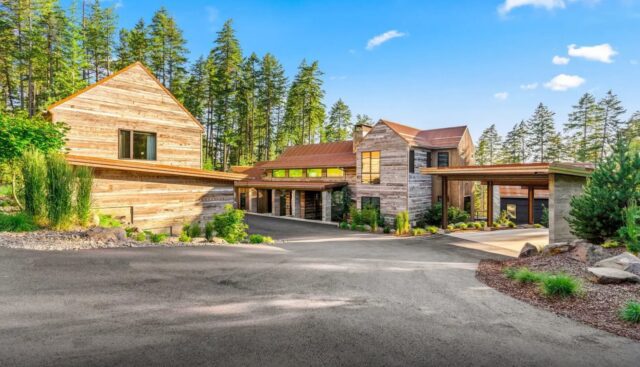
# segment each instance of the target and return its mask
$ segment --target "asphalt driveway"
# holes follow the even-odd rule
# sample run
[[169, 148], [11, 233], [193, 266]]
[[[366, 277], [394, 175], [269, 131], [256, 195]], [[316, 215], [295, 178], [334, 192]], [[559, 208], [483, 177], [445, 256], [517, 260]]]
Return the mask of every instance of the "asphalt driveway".
[[272, 366], [335, 365], [452, 365], [637, 366], [640, 356], [640, 344], [536, 309], [485, 287], [473, 277], [478, 259], [496, 255], [451, 245], [452, 238], [444, 236], [427, 239], [400, 239], [342, 231], [327, 226], [249, 216], [252, 231], [287, 239], [276, 246], [219, 246], [215, 247], [110, 249], [73, 252], [38, 252], [0, 248], [0, 366], [45, 365], [49, 366], [248, 365]]

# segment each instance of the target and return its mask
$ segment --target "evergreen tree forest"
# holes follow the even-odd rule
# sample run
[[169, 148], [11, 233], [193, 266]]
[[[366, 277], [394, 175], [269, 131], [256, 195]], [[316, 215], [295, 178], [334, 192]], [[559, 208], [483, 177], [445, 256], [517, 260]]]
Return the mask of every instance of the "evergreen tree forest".
[[62, 7], [59, 0], [3, 0], [0, 4], [0, 112], [31, 117], [41, 114], [50, 103], [65, 97], [137, 61], [142, 62], [185, 106], [207, 128], [203, 143], [204, 166], [210, 169], [228, 170], [231, 165], [248, 165], [259, 161], [273, 159], [289, 145], [341, 140], [349, 137], [352, 122], [351, 110], [342, 100], [337, 100], [328, 114], [324, 103], [323, 74], [317, 61], [302, 60], [293, 77], [289, 79], [281, 63], [271, 54], [244, 53], [234, 31], [232, 20], [227, 20], [212, 41], [212, 47], [208, 55], [190, 55], [182, 30], [167, 9], [159, 8], [147, 19], [141, 19], [130, 29], [118, 29], [116, 8], [104, 6], [99, 0], [75, 0], [68, 9]]
[[477, 143], [476, 150], [476, 163], [480, 165], [562, 161], [599, 163], [606, 158], [621, 139], [629, 140], [640, 136], [640, 110], [625, 118], [626, 110], [616, 94], [609, 90], [599, 101], [590, 93], [585, 93], [572, 108], [564, 123], [562, 131], [556, 131], [556, 114], [540, 102], [529, 119], [520, 121], [502, 139], [494, 124], [484, 130]]

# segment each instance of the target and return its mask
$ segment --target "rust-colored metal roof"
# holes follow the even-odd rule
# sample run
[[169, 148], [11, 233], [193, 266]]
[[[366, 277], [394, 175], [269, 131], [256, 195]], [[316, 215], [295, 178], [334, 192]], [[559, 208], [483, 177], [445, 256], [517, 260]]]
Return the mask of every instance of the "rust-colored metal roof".
[[300, 145], [289, 147], [275, 160], [266, 162], [260, 168], [267, 169], [302, 168], [352, 167], [356, 166], [356, 156], [353, 150], [353, 141], [343, 141], [327, 143]]
[[[520, 186], [507, 186], [501, 185], [503, 186], [499, 186], [500, 197], [509, 198], [528, 198], [528, 189]], [[534, 194], [536, 199], [549, 199], [549, 191], [544, 189], [535, 189]]]
[[386, 120], [380, 120], [401, 137], [410, 145], [433, 149], [444, 149], [457, 148], [467, 128], [466, 126], [459, 126], [435, 129], [421, 130], [394, 122]]
[[260, 180], [264, 173], [264, 169], [262, 166], [268, 161], [260, 161], [262, 162], [257, 162], [252, 166], [232, 166], [231, 171], [235, 173], [240, 173], [246, 175], [245, 180]]
[[245, 174], [232, 173], [216, 171], [210, 171], [193, 168], [181, 167], [164, 165], [127, 160], [118, 160], [101, 158], [84, 156], [67, 155], [66, 158], [70, 165], [85, 166], [97, 168], [118, 169], [119, 170], [150, 173], [168, 175], [195, 177], [220, 180], [237, 181], [246, 178]]
[[248, 187], [252, 188], [275, 189], [305, 190], [310, 191], [321, 191], [333, 188], [340, 187], [347, 185], [347, 182], [333, 182], [311, 181], [277, 181], [273, 180], [269, 181], [261, 180], [244, 180], [235, 182], [235, 187]]

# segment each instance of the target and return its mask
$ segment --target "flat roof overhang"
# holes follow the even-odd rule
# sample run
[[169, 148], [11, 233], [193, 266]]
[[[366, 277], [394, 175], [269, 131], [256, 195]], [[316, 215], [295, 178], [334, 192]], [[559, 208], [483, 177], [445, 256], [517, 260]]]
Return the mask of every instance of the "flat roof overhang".
[[247, 181], [243, 180], [234, 182], [236, 188], [247, 188], [270, 189], [304, 190], [305, 191], [322, 191], [330, 189], [342, 187], [347, 185], [347, 182], [341, 182], [301, 181]]

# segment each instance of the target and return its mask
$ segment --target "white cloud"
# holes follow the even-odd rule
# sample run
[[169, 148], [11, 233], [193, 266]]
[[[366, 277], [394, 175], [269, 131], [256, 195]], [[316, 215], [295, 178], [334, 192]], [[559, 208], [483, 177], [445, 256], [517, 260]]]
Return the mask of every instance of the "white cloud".
[[567, 57], [557, 56], [557, 55], [553, 57], [552, 62], [553, 64], [558, 65], [567, 65], [570, 61], [571, 60]]
[[509, 95], [507, 92], [497, 92], [499, 93], [495, 93], [494, 96], [495, 99], [503, 101], [507, 99]]
[[594, 61], [599, 61], [605, 63], [613, 63], [612, 57], [618, 54], [608, 43], [592, 46], [586, 46], [578, 47], [574, 44], [568, 45], [568, 52], [569, 56], [575, 57], [579, 57]]
[[554, 91], [565, 91], [572, 88], [575, 88], [585, 83], [586, 81], [585, 79], [579, 76], [575, 75], [559, 74], [552, 79], [544, 85], [547, 88]]
[[538, 83], [536, 82], [533, 83], [525, 84], [520, 85], [520, 89], [525, 90], [533, 90], [537, 88], [538, 87]]
[[530, 6], [540, 8], [544, 8], [547, 10], [551, 10], [555, 8], [559, 8], [562, 9], [566, 6], [564, 0], [506, 0], [503, 4], [498, 7], [498, 11], [501, 15], [505, 15], [509, 13], [513, 9], [526, 6]]
[[207, 21], [211, 24], [214, 25], [218, 19], [219, 15], [219, 13], [218, 9], [212, 6], [206, 6], [205, 9], [207, 17]]
[[371, 50], [380, 45], [392, 39], [402, 37], [406, 35], [405, 33], [399, 32], [396, 30], [390, 30], [386, 32], [376, 36], [370, 39], [367, 43], [366, 49]]

